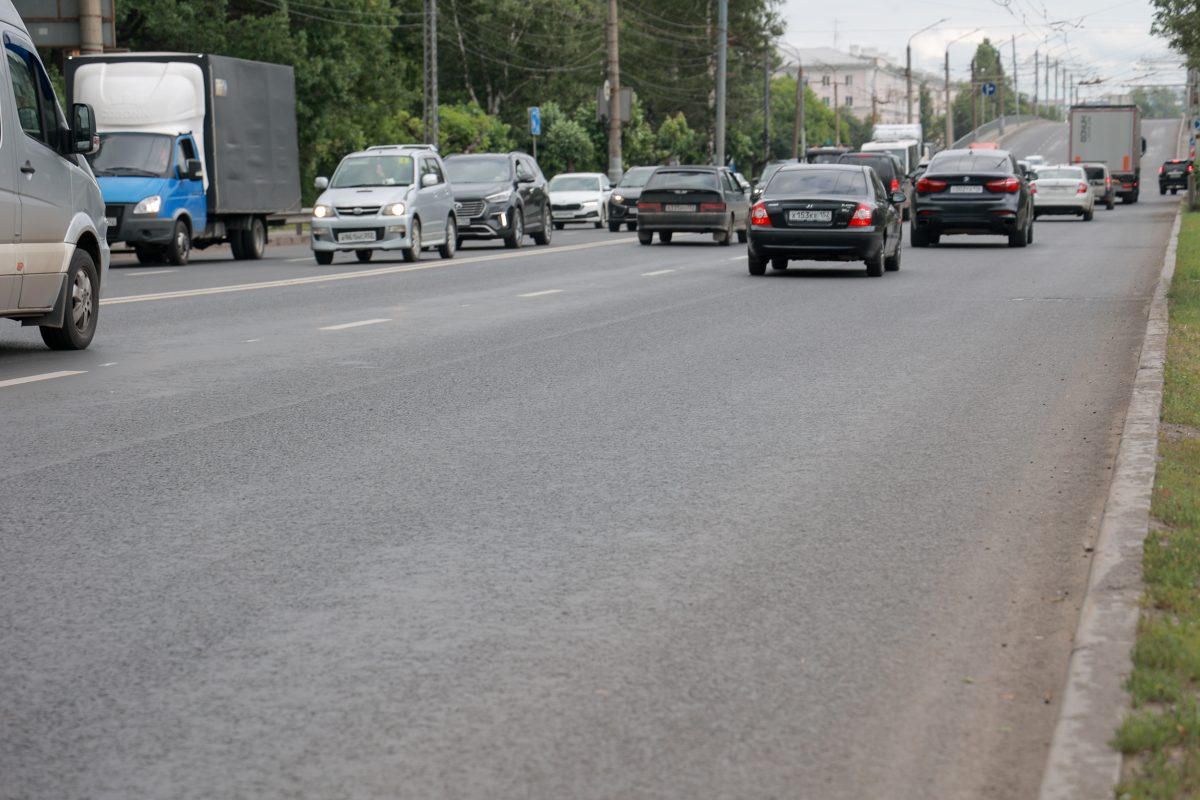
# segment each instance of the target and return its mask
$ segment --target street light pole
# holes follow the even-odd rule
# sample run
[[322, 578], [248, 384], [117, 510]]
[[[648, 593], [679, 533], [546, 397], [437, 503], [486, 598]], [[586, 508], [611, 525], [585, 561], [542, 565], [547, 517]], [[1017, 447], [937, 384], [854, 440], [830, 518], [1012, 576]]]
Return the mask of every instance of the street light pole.
[[978, 28], [966, 34], [950, 41], [947, 45], [945, 53], [945, 134], [946, 138], [945, 145], [947, 149], [951, 147], [953, 143], [953, 124], [952, 111], [950, 99], [950, 73], [949, 50], [951, 45], [980, 31]]
[[912, 74], [911, 41], [918, 35], [930, 30], [940, 24], [947, 21], [950, 18], [942, 18], [936, 22], [919, 30], [910, 36], [906, 45], [906, 86], [907, 108], [907, 124], [913, 124], [913, 99]]

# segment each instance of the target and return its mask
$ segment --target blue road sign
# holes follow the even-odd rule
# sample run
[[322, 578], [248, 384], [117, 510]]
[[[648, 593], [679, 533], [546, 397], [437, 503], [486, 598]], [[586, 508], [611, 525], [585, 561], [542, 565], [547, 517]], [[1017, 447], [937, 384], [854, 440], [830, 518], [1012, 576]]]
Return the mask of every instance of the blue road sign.
[[541, 136], [541, 124], [540, 107], [531, 107], [528, 109], [530, 134], [533, 136]]
[[1200, 131], [1200, 119], [1195, 119], [1193, 122], [1193, 126], [1194, 130]]
[[985, 96], [992, 96], [996, 94], [997, 90], [996, 84], [990, 82], [986, 82], [981, 85], [981, 93]]

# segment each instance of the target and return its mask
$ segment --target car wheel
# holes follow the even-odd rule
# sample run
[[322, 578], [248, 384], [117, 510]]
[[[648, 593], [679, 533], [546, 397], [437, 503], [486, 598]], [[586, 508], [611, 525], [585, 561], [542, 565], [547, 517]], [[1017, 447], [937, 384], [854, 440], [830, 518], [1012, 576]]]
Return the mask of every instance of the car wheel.
[[458, 239], [457, 234], [457, 225], [455, 217], [452, 214], [447, 221], [447, 228], [446, 241], [438, 249], [439, 255], [444, 259], [449, 259], [453, 258], [457, 250]]
[[607, 219], [607, 215], [603, 207], [600, 212], [600, 217], [598, 221], [594, 223], [595, 229], [602, 229], [607, 226], [608, 222]]
[[1106, 209], [1110, 211], [1114, 209], [1115, 205], [1115, 200], [1111, 197], [1106, 200]]
[[644, 245], [650, 245], [652, 242], [653, 235], [651, 232], [643, 231], [638, 231], [638, 238], [639, 244]]
[[744, 244], [748, 242], [748, 230], [741, 230], [737, 232], [737, 239], [739, 244]]
[[90, 254], [83, 249], [75, 249], [67, 275], [66, 293], [66, 306], [64, 310], [63, 327], [59, 328], [44, 326], [39, 328], [42, 339], [47, 346], [55, 350], [81, 350], [87, 348], [95, 333], [99, 307], [97, 270]]
[[608, 226], [609, 231], [612, 233], [618, 232], [621, 226], [619, 222], [615, 222], [609, 221]]
[[535, 243], [540, 246], [549, 245], [552, 239], [552, 229], [551, 218], [549, 210], [545, 208], [543, 210], [541, 230], [531, 236]]
[[628, 231], [632, 232], [637, 230], [637, 222], [630, 222], [625, 224]]
[[919, 227], [912, 227], [910, 237], [911, 243], [914, 248], [926, 248], [929, 244], [929, 235], [927, 230]]
[[771, 260], [771, 265], [774, 270], [782, 271], [786, 269], [788, 264], [788, 259], [785, 257], [773, 257]]
[[255, 217], [251, 219], [250, 227], [233, 235], [241, 237], [241, 255], [237, 257], [241, 260], [260, 260], [265, 252], [267, 238], [265, 224], [261, 218]]
[[155, 247], [138, 245], [134, 247], [136, 257], [139, 263], [143, 265], [155, 265], [163, 263], [165, 257], [160, 249]]
[[881, 277], [885, 269], [884, 259], [885, 260], [884, 252], [886, 248], [886, 240], [881, 246], [877, 254], [866, 260], [866, 270], [869, 277]]
[[939, 245], [940, 243], [941, 234], [930, 234], [928, 238], [929, 244], [934, 245]]
[[372, 259], [374, 251], [367, 249], [360, 249], [355, 251], [355, 254], [358, 261], [364, 263], [368, 262]]
[[315, 260], [318, 265], [323, 265], [323, 266], [332, 264], [334, 259], [334, 253], [327, 251], [314, 251], [313, 255]]
[[1030, 228], [1033, 222], [1029, 222], [1025, 228], [1016, 230], [1009, 234], [1008, 243], [1009, 247], [1021, 248], [1026, 247], [1029, 241]]
[[1093, 220], [1094, 216], [1094, 209], [1087, 209], [1083, 214], [1083, 220], [1089, 222]]
[[1034, 240], [1034, 226], [1031, 220], [1027, 228], [1027, 236], [1026, 238], [1027, 244], [1032, 244]]
[[407, 262], [414, 262], [419, 260], [421, 256], [422, 245], [421, 232], [421, 226], [419, 220], [413, 219], [410, 237], [411, 246], [401, 250], [403, 260]]
[[167, 247], [167, 259], [172, 265], [179, 266], [187, 264], [190, 255], [191, 245], [190, 233], [187, 224], [182, 220], [176, 220], [173, 231], [171, 240]]
[[1161, 195], [1165, 196], [1166, 192], [1166, 188], [1161, 186], [1160, 187], [1160, 195]]
[[673, 232], [669, 231], [663, 231], [659, 233], [659, 238], [662, 244], [670, 244], [672, 240], [673, 236]]
[[901, 264], [902, 243], [897, 243], [894, 255], [890, 257], [885, 257], [884, 262], [884, 267], [886, 271], [899, 271]]
[[510, 233], [504, 236], [503, 240], [505, 247], [511, 249], [520, 248], [523, 244], [524, 233], [523, 212], [519, 209], [514, 209], [512, 219], [511, 229]]
[[749, 274], [753, 276], [761, 276], [765, 274], [766, 268], [766, 262], [752, 251], [748, 249], [747, 254], [747, 262]]
[[731, 216], [728, 223], [724, 230], [714, 234], [714, 239], [720, 246], [730, 246], [734, 237], [734, 223]]
[[1171, 190], [1171, 194], [1173, 195], [1177, 195], [1178, 189], [1174, 187]]

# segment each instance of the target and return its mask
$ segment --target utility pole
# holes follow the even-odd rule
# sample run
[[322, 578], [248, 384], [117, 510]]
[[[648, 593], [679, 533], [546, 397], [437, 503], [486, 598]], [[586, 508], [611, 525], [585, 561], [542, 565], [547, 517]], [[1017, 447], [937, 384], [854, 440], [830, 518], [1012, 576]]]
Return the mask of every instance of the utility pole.
[[948, 149], [953, 145], [953, 126], [951, 102], [949, 49], [948, 45], [945, 54], [945, 71], [944, 75], [945, 109], [944, 113], [945, 131], [945, 140], [944, 147]]
[[1015, 115], [1020, 115], [1021, 111], [1020, 106], [1020, 100], [1019, 83], [1017, 59], [1015, 43], [1016, 36], [1012, 36], [1012, 60], [1013, 70], [1012, 75], [1013, 79], [1014, 111]]
[[840, 108], [838, 94], [837, 72], [834, 69], [833, 76], [833, 97], [835, 117], [835, 146], [841, 146], [840, 135]]
[[1054, 63], [1054, 101], [1055, 117], [1057, 120], [1058, 110], [1060, 106], [1059, 84], [1060, 86], [1059, 75], [1060, 62], [1057, 59]]
[[103, 38], [101, 8], [101, 0], [81, 0], [79, 4], [80, 36], [80, 53], [85, 54], [99, 54], [103, 52]]
[[726, 71], [728, 24], [728, 0], [718, 0], [717, 80], [716, 94], [715, 153], [716, 166], [724, 166], [726, 162], [725, 155]]
[[618, 15], [617, 0], [608, 0], [607, 38], [608, 60], [608, 79], [610, 90], [608, 116], [608, 136], [609, 142], [608, 175], [612, 183], [617, 184], [623, 175], [620, 109], [621, 111], [618, 40]]
[[440, 114], [438, 88], [438, 65], [437, 0], [427, 0], [428, 4], [429, 26], [429, 61], [430, 111], [430, 137], [429, 142], [436, 146], [439, 141], [439, 121]]
[[793, 158], [800, 159], [806, 150], [805, 111], [806, 94], [803, 75], [803, 67], [798, 58], [797, 69], [797, 79], [796, 102], [793, 133]]
[[970, 92], [972, 119], [972, 131], [977, 130], [979, 126], [978, 121], [978, 99], [981, 95], [976, 84], [976, 63], [973, 57], [970, 63], [971, 76], [970, 81]]
[[771, 98], [770, 87], [771, 46], [769, 40], [765, 43], [764, 52], [764, 66], [763, 75], [764, 79], [763, 92], [763, 104], [764, 122], [763, 131], [764, 165], [770, 160], [771, 154], [770, 131], [770, 102]]
[[1033, 99], [1033, 114], [1036, 118], [1039, 114], [1039, 100], [1038, 96], [1039, 80], [1039, 52], [1035, 49], [1034, 62]]

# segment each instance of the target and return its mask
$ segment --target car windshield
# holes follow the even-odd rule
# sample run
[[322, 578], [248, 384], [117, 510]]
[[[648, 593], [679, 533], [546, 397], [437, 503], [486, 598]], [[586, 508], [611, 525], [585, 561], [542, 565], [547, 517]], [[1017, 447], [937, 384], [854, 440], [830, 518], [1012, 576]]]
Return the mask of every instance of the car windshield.
[[498, 183], [511, 181], [510, 163], [507, 157], [460, 157], [447, 159], [445, 163], [448, 175], [452, 183]]
[[115, 176], [119, 175], [153, 177], [165, 177], [170, 166], [174, 137], [160, 134], [128, 133], [100, 133], [99, 150], [87, 157], [96, 176]]
[[1009, 158], [1006, 153], [1002, 155], [992, 152], [969, 151], [965, 153], [952, 153], [935, 156], [930, 165], [928, 172], [932, 174], [951, 173], [987, 172], [1009, 172], [1011, 168]]
[[625, 173], [618, 185], [622, 187], [637, 188], [643, 187], [654, 172], [654, 168], [633, 168]]
[[864, 196], [867, 192], [867, 183], [865, 175], [858, 170], [834, 169], [780, 170], [771, 180], [765, 192], [773, 196], [807, 196], [844, 195]]
[[815, 154], [811, 154], [807, 157], [808, 163], [819, 164], [830, 164], [837, 163], [842, 154], [838, 153], [817, 153]]
[[412, 156], [388, 156], [357, 156], [344, 159], [336, 171], [330, 183], [331, 188], [345, 188], [375, 186], [410, 185], [413, 181], [414, 166]]
[[593, 176], [574, 176], [562, 175], [554, 178], [550, 181], [548, 187], [550, 191], [600, 191], [600, 179]]
[[714, 190], [718, 189], [715, 171], [658, 170], [646, 184], [646, 190], [659, 189], [691, 189]]
[[1079, 180], [1085, 178], [1082, 170], [1078, 168], [1042, 168], [1037, 171], [1037, 180], [1052, 179], [1060, 179]]

